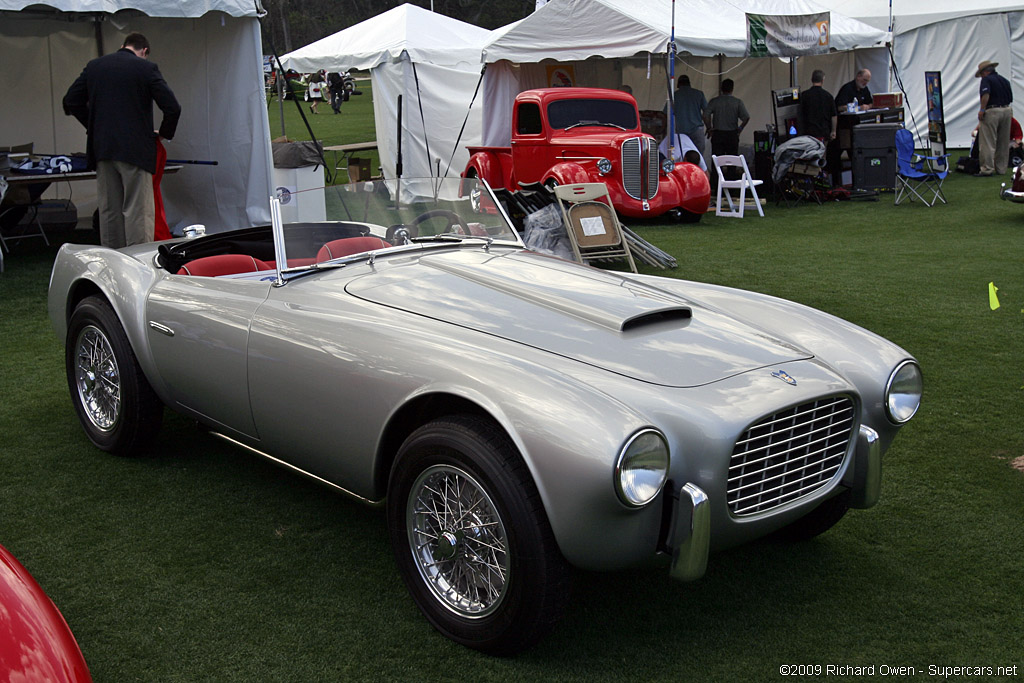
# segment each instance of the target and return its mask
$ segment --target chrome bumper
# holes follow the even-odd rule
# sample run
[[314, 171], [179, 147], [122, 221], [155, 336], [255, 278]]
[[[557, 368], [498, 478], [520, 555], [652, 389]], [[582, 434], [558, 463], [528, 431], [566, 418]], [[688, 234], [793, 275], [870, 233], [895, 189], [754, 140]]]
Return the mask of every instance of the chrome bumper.
[[872, 507], [879, 501], [881, 486], [882, 462], [882, 449], [878, 433], [870, 427], [861, 425], [853, 461], [842, 480], [842, 484], [851, 490], [850, 507], [860, 509]]
[[702, 577], [706, 570], [710, 541], [710, 504], [707, 496], [698, 486], [688, 483], [679, 492], [678, 506], [668, 536], [672, 557], [670, 571], [672, 578], [683, 581], [693, 581]]
[[1004, 182], [1001, 186], [1000, 197], [1001, 199], [1018, 203], [1024, 203], [1024, 192], [1016, 192], [1011, 189], [1007, 189], [1006, 185]]

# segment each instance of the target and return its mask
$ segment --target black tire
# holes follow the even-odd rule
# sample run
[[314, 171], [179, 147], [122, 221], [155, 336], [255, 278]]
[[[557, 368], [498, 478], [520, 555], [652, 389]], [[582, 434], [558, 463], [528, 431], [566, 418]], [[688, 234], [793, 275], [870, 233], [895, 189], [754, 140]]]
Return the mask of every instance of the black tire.
[[145, 378], [118, 318], [107, 302], [98, 296], [91, 296], [79, 303], [70, 319], [65, 345], [66, 373], [73, 405], [87, 436], [100, 449], [119, 455], [136, 455], [155, 437], [162, 423], [163, 405]]
[[[401, 447], [389, 481], [387, 509], [389, 533], [399, 570], [417, 606], [438, 631], [460, 644], [494, 655], [511, 655], [530, 647], [548, 633], [563, 614], [569, 594], [569, 569], [558, 548], [532, 477], [507, 435], [490, 422], [471, 416], [455, 416], [434, 421], [416, 430]], [[441, 504], [448, 514], [437, 513]]]
[[849, 503], [851, 494], [849, 490], [824, 501], [808, 514], [776, 532], [775, 537], [779, 540], [786, 542], [800, 542], [809, 540], [829, 530], [841, 520], [849, 509]]
[[694, 224], [699, 223], [703, 214], [694, 213], [680, 207], [678, 210], [679, 212], [676, 217], [677, 223], [688, 224]]

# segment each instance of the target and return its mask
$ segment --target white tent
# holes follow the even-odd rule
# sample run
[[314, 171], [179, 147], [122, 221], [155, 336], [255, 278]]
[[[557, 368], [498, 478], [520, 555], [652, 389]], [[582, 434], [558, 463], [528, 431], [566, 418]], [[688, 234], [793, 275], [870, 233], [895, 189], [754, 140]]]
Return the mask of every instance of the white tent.
[[[218, 165], [186, 165], [178, 173], [163, 177], [162, 190], [168, 222], [173, 230], [192, 223], [203, 223], [212, 232], [269, 222], [269, 198], [272, 192], [272, 164], [261, 60], [261, 37], [258, 15], [263, 9], [253, 0], [45, 0], [46, 7], [31, 0], [0, 0], [0, 93], [0, 146], [32, 142], [36, 153], [73, 153], [86, 151], [86, 131], [75, 118], [63, 115], [62, 97], [89, 59], [115, 51], [129, 32], [145, 33], [152, 46], [152, 56], [183, 108], [174, 140], [165, 143], [170, 159], [218, 161]], [[52, 185], [47, 195], [73, 199], [82, 216], [91, 214], [95, 204], [95, 182], [77, 182]]]
[[[629, 84], [642, 109], [662, 110], [668, 97], [665, 60], [672, 24], [672, 0], [552, 0], [514, 27], [498, 35], [483, 48], [486, 61], [484, 139], [486, 145], [508, 144], [512, 100], [519, 90], [548, 86], [553, 65], [569, 65], [576, 85], [616, 88]], [[735, 80], [735, 94], [744, 101], [752, 117], [750, 129], [762, 128], [773, 120], [770, 91], [790, 86], [791, 66], [776, 58], [744, 59], [747, 41], [745, 12], [773, 15], [803, 15], [823, 12], [827, 9], [809, 0], [753, 0], [733, 3], [726, 0], [687, 0], [676, 5], [675, 36], [678, 54], [676, 73], [689, 75], [693, 86], [703, 90], [709, 98], [718, 93], [720, 77]], [[884, 69], [887, 58], [883, 46], [889, 34], [833, 11], [830, 18], [832, 54], [800, 57], [801, 87], [809, 87], [810, 70], [823, 67], [830, 76], [825, 85], [835, 92], [861, 66]]]
[[[918, 134], [927, 135], [927, 106], [924, 71], [940, 71], [942, 80], [944, 113], [948, 147], [966, 147], [971, 145], [971, 131], [976, 127], [979, 100], [978, 81], [974, 76], [978, 64], [985, 60], [999, 62], [998, 71], [1012, 82], [1018, 98], [1015, 116], [1024, 121], [1024, 2], [1015, 0], [892, 0], [893, 59], [906, 93], [905, 105], [913, 117], [908, 116], [907, 126], [917, 123]], [[839, 8], [844, 12], [878, 28], [889, 28], [890, 0], [819, 0], [822, 4]], [[878, 92], [877, 81], [884, 90], [884, 73], [873, 74], [872, 90]], [[888, 89], [897, 91], [898, 87], [893, 81]]]
[[492, 36], [490, 31], [408, 4], [404, 4], [379, 15], [285, 55], [281, 59], [284, 68], [306, 73], [320, 70], [369, 69], [371, 74], [378, 148], [385, 178], [396, 178], [398, 127], [398, 96], [402, 97], [402, 139], [403, 177], [429, 177], [460, 174], [468, 159], [466, 144], [479, 144], [481, 137], [481, 106], [469, 107], [480, 80], [480, 58], [482, 46]]

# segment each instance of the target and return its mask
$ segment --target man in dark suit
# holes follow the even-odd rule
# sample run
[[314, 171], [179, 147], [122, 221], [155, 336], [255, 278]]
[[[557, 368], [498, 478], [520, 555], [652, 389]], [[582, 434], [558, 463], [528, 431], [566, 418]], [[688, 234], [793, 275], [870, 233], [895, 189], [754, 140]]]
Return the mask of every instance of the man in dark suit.
[[[75, 116], [87, 129], [87, 151], [89, 166], [97, 171], [97, 182], [101, 243], [112, 248], [153, 241], [155, 221], [153, 175], [156, 171], [158, 138], [173, 139], [181, 110], [180, 105], [155, 64], [148, 61], [150, 49], [148, 40], [141, 33], [131, 33], [117, 52], [90, 61], [63, 98], [64, 114]], [[164, 114], [158, 131], [154, 129], [153, 102]]]

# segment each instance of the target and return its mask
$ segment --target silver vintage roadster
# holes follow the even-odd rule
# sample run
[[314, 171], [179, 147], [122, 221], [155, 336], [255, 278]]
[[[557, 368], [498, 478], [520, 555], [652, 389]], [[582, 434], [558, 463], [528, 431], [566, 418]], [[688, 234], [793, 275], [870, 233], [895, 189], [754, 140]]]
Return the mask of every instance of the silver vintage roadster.
[[507, 210], [508, 198], [465, 180], [455, 186], [428, 180], [346, 185], [315, 201], [331, 219], [282, 225], [280, 203], [273, 200], [273, 225], [121, 249], [64, 245], [56, 258], [49, 291], [49, 315], [65, 347], [71, 401], [90, 440], [101, 449], [125, 456], [142, 452], [157, 433], [165, 406], [194, 418], [218, 435], [364, 501], [384, 504], [396, 562], [416, 603], [434, 627], [459, 643], [495, 654], [512, 654], [534, 643], [552, 627], [567, 603], [569, 567], [615, 571], [659, 558], [680, 581], [702, 576], [709, 552], [777, 532], [797, 539], [820, 534], [852, 508], [870, 508], [879, 497], [883, 452], [921, 403], [922, 372], [907, 351], [859, 327], [797, 303], [714, 285], [592, 268], [526, 250]]

